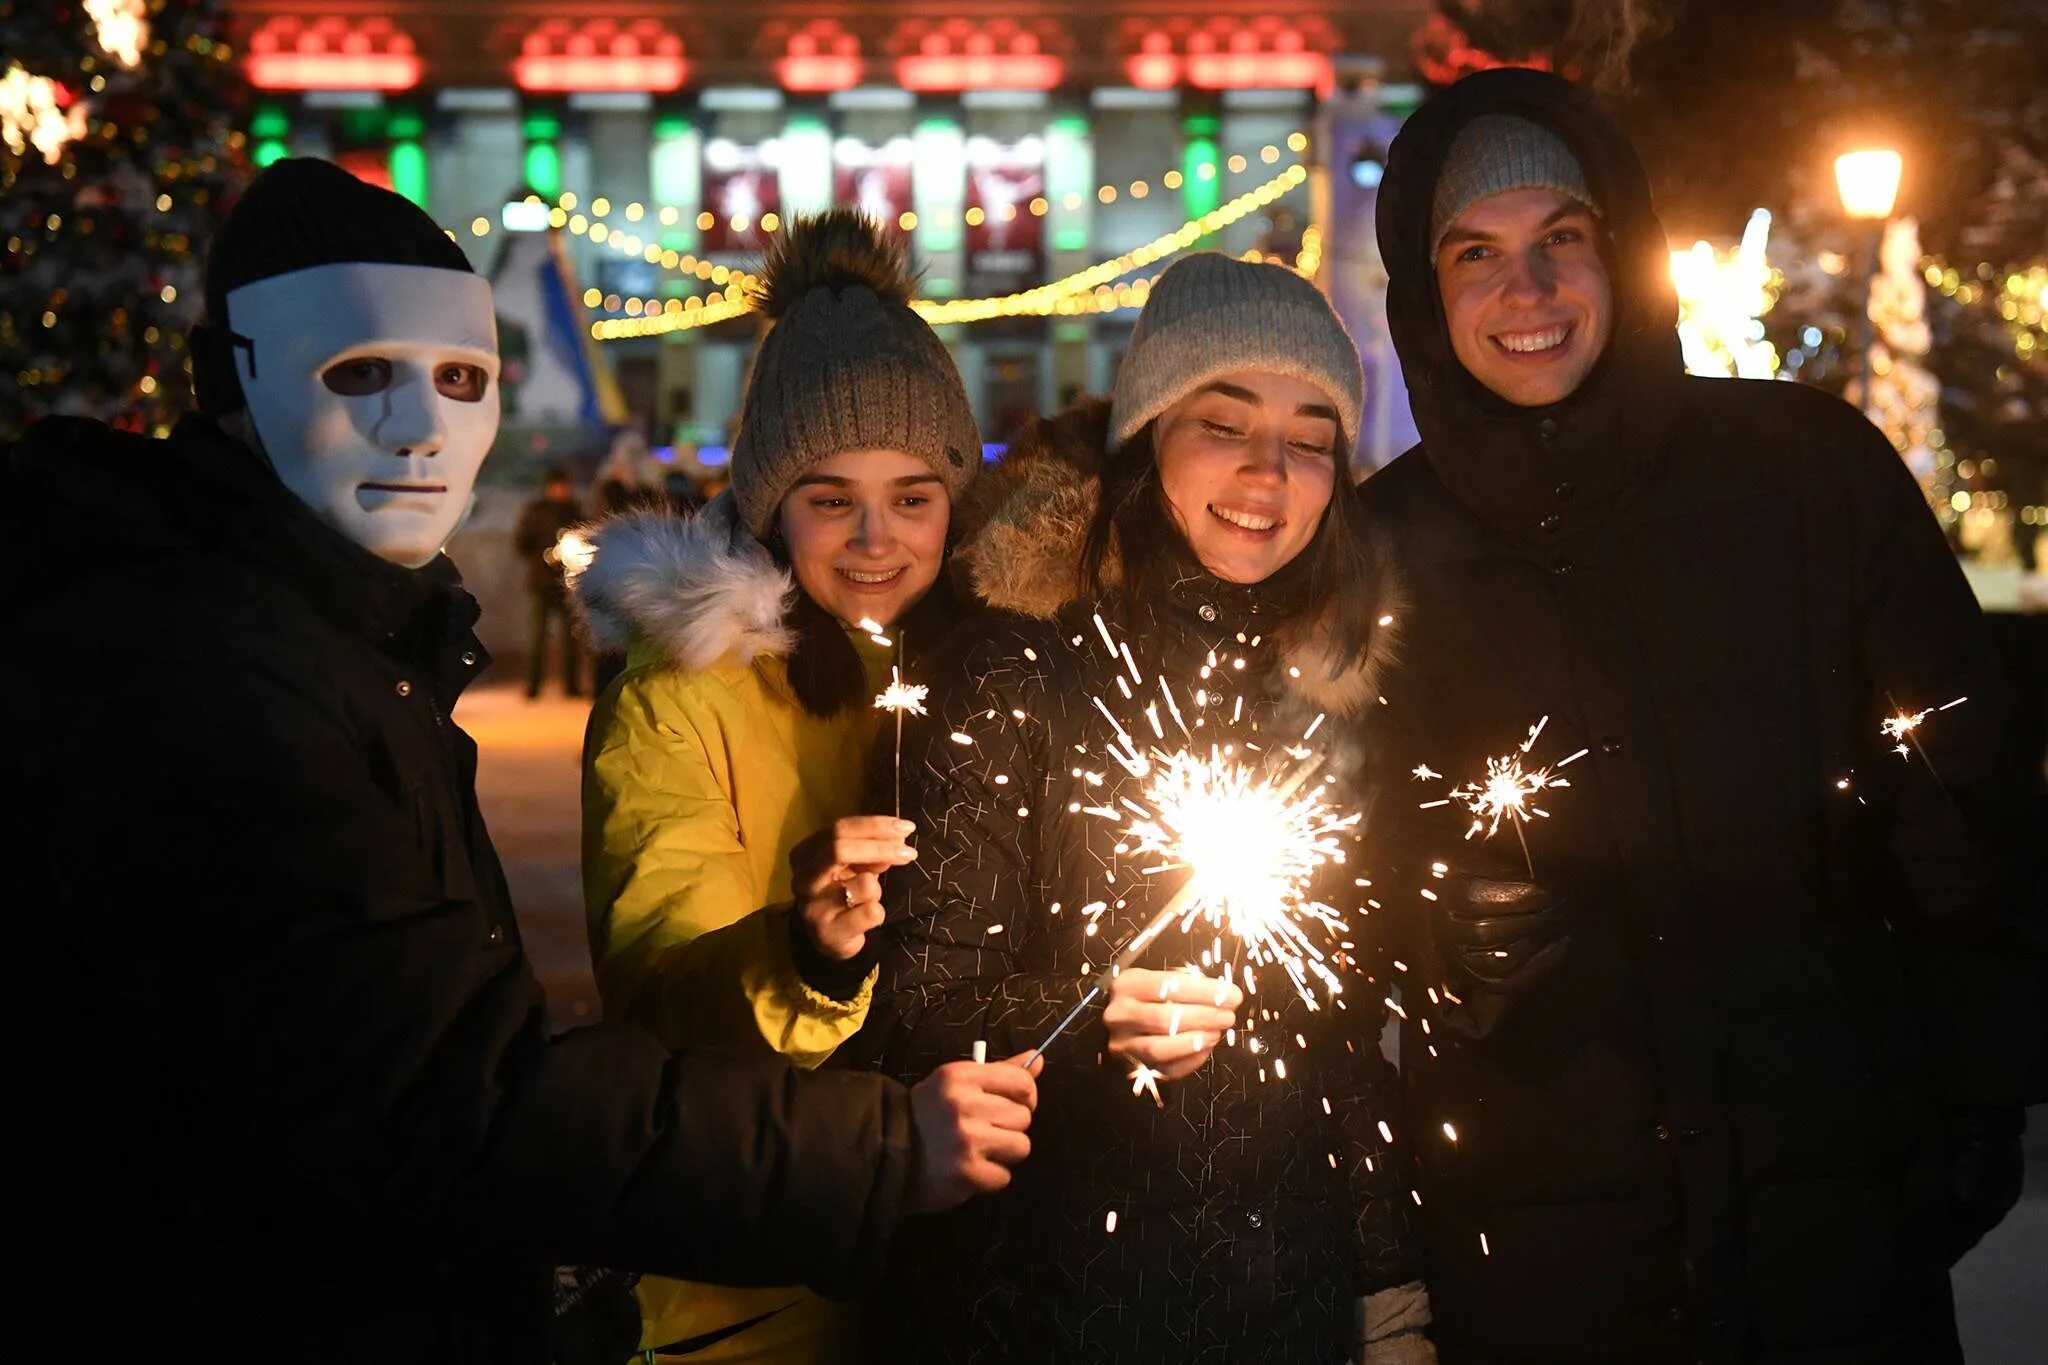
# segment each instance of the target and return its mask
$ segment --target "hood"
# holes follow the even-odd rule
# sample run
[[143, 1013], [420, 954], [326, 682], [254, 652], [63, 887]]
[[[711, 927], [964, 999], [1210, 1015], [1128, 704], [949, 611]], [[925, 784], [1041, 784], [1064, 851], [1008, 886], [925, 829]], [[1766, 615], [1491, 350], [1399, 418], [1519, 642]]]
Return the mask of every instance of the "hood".
[[[1110, 431], [1110, 404], [1092, 398], [1058, 416], [1035, 423], [1000, 462], [986, 471], [956, 512], [956, 569], [973, 595], [992, 608], [1047, 621], [1084, 599], [1080, 570], [1083, 545], [1099, 501], [1099, 465]], [[1328, 622], [1287, 643], [1284, 660], [1300, 671], [1289, 686], [1319, 708], [1339, 715], [1357, 712], [1378, 694], [1380, 677], [1393, 658], [1398, 636], [1400, 597], [1387, 550], [1374, 542], [1375, 580], [1359, 588], [1373, 595], [1385, 624], [1373, 632], [1364, 659], [1341, 668], [1334, 663]], [[1106, 586], [1115, 587], [1122, 579], [1114, 546], [1103, 567]]]
[[787, 657], [797, 637], [789, 619], [796, 588], [789, 572], [776, 564], [766, 548], [740, 526], [729, 491], [690, 517], [657, 510], [630, 512], [580, 528], [594, 550], [588, 566], [569, 577], [572, 602], [586, 635], [599, 650], [624, 650], [635, 637], [653, 643], [673, 664], [694, 671], [730, 660], [746, 666], [762, 655]]
[[[1531, 498], [1540, 502], [1555, 486], [1560, 459], [1572, 461], [1581, 507], [1598, 501], [1633, 479], [1630, 451], [1646, 459], [1675, 408], [1683, 374], [1667, 237], [1652, 207], [1649, 184], [1639, 157], [1624, 133], [1577, 86], [1549, 73], [1506, 68], [1477, 74], [1452, 85], [1411, 116], [1392, 144], [1377, 206], [1377, 237], [1389, 278], [1388, 321], [1428, 459], [1453, 492], [1486, 514], [1521, 529]], [[1576, 155], [1601, 209], [1616, 314], [1608, 351], [1576, 393], [1554, 405], [1526, 409], [1507, 403], [1470, 376], [1452, 352], [1436, 282], [1428, 232], [1435, 191], [1447, 151], [1460, 131], [1475, 118], [1493, 113], [1519, 115], [1556, 133]]]

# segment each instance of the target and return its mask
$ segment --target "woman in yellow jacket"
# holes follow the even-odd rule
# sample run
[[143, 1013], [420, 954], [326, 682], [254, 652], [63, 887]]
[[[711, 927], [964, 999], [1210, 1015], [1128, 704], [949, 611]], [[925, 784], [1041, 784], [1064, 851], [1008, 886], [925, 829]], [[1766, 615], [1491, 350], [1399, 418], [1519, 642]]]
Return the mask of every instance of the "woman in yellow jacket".
[[[627, 649], [627, 669], [595, 705], [585, 744], [584, 879], [595, 970], [606, 1015], [642, 1023], [668, 1043], [769, 1047], [814, 1067], [863, 1024], [875, 979], [864, 938], [881, 920], [879, 873], [913, 859], [908, 822], [859, 813], [881, 712], [873, 704], [898, 660], [883, 631], [936, 642], [945, 591], [940, 588], [952, 507], [981, 467], [980, 439], [958, 375], [937, 335], [908, 308], [912, 285], [902, 245], [857, 215], [840, 209], [790, 225], [769, 250], [760, 304], [774, 322], [756, 357], [731, 455], [731, 488], [693, 519], [637, 512], [593, 529], [594, 558], [572, 583], [580, 613], [598, 647]], [[649, 1279], [637, 1286], [644, 1351], [691, 1361], [809, 1363], [852, 1358], [850, 1311], [798, 1288], [726, 1288]]]

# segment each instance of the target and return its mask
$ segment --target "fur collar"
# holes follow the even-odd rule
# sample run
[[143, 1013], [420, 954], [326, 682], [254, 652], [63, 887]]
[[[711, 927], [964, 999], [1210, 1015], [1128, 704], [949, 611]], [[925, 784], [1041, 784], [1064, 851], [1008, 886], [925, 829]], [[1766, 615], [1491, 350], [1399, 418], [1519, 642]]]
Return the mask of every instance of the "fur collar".
[[[1081, 597], [1080, 564], [1082, 546], [1098, 505], [1100, 461], [1109, 431], [1109, 404], [1092, 398], [1060, 415], [1033, 425], [999, 464], [983, 473], [957, 511], [958, 567], [974, 595], [994, 608], [1048, 620]], [[1286, 660], [1300, 672], [1290, 685], [1317, 708], [1341, 715], [1356, 713], [1372, 701], [1396, 650], [1402, 605], [1387, 545], [1374, 541], [1374, 581], [1357, 586], [1375, 597], [1381, 625], [1373, 631], [1365, 658], [1332, 675], [1332, 649], [1327, 621], [1286, 645]], [[1113, 547], [1104, 576], [1112, 586], [1121, 576]]]
[[635, 637], [649, 640], [674, 664], [693, 671], [731, 660], [745, 667], [762, 655], [787, 657], [796, 641], [789, 619], [795, 588], [790, 573], [775, 564], [768, 551], [740, 527], [730, 493], [720, 495], [695, 516], [679, 517], [664, 511], [633, 511], [581, 528], [595, 550], [589, 566], [570, 577], [571, 598], [585, 634], [599, 650], [624, 649]]

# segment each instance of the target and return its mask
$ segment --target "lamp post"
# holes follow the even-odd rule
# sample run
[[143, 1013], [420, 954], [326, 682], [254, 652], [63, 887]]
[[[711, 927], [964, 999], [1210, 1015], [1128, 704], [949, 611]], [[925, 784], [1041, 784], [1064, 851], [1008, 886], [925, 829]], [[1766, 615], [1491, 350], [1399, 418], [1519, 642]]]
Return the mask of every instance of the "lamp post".
[[1861, 364], [1863, 410], [1869, 414], [1874, 407], [1872, 362], [1875, 339], [1869, 299], [1870, 288], [1880, 270], [1884, 222], [1893, 212], [1904, 162], [1900, 152], [1887, 149], [1858, 149], [1838, 155], [1834, 164], [1836, 180], [1844, 212], [1850, 219], [1871, 224], [1870, 265], [1865, 275], [1860, 310], [1862, 315]]

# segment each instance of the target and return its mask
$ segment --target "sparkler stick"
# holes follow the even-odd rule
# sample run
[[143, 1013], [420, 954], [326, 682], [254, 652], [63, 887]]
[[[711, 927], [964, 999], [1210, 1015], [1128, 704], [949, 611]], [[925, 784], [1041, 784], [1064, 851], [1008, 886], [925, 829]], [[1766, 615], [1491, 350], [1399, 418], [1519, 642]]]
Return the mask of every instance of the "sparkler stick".
[[[891, 665], [891, 684], [874, 699], [874, 708], [892, 712], [895, 718], [894, 775], [894, 815], [901, 819], [901, 770], [903, 727], [905, 711], [921, 716], [928, 714], [924, 704], [929, 691], [928, 686], [904, 684], [900, 675], [900, 665]], [[857, 626], [870, 632], [871, 638], [886, 645], [891, 642], [881, 632], [881, 627], [870, 619], [864, 617]], [[896, 642], [898, 658], [902, 658], [902, 633], [900, 630]]]
[[1192, 876], [1164, 905], [1158, 913], [1119, 952], [1109, 965], [1093, 979], [1088, 989], [1075, 1005], [1037, 1046], [1027, 1064], [1038, 1059], [1068, 1027], [1075, 1022], [1092, 1002], [1108, 990], [1121, 971], [1131, 966], [1157, 936], [1186, 910], [1196, 893]]

